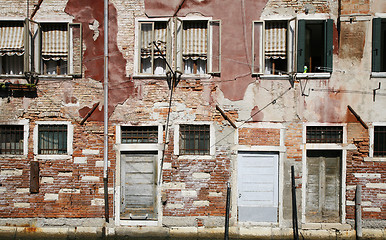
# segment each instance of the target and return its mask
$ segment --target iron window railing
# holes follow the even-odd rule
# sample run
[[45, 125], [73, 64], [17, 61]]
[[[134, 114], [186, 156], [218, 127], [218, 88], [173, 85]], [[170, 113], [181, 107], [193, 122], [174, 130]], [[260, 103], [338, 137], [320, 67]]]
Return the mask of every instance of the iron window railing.
[[375, 126], [374, 129], [374, 153], [373, 155], [377, 157], [385, 157], [386, 155], [386, 126]]
[[343, 143], [343, 127], [341, 126], [307, 126], [306, 131], [306, 142], [309, 143]]
[[23, 154], [24, 131], [24, 126], [22, 125], [0, 125], [0, 154], [4, 154], [21, 155]]
[[208, 155], [210, 151], [210, 125], [180, 125], [180, 144], [179, 149], [181, 155]]
[[39, 137], [38, 144], [38, 154], [67, 154], [67, 125], [39, 125], [38, 130], [38, 139]]
[[158, 143], [158, 126], [122, 126], [121, 129], [121, 143]]

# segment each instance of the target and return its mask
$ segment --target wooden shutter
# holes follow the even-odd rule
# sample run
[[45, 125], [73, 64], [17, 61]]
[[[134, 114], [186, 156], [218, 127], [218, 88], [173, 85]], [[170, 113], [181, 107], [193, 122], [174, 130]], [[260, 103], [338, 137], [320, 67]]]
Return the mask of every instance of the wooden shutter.
[[295, 49], [295, 42], [296, 18], [295, 18], [288, 21], [287, 34], [287, 70], [289, 73], [294, 71], [294, 65], [295, 59], [294, 61], [295, 55], [294, 53]]
[[69, 23], [68, 26], [68, 43], [69, 47], [68, 56], [68, 71], [69, 75], [72, 75], [80, 77], [82, 76], [82, 25], [79, 23]]
[[265, 58], [264, 53], [264, 22], [260, 21], [254, 21], [252, 27], [252, 74], [263, 74], [264, 72], [264, 62]]
[[380, 18], [375, 18], [373, 19], [372, 36], [372, 72], [380, 72], [381, 70], [381, 31], [382, 19]]
[[299, 20], [298, 23], [298, 28], [297, 47], [297, 57], [296, 55], [297, 63], [297, 72], [299, 73], [303, 73], [304, 70], [305, 60], [305, 20]]
[[221, 71], [221, 20], [212, 20], [214, 21], [209, 21], [209, 31], [208, 42], [210, 46], [209, 49], [208, 56], [209, 54], [208, 61], [208, 73], [215, 74], [219, 74]]
[[325, 34], [325, 44], [324, 55], [325, 59], [324, 66], [326, 70], [324, 71], [332, 73], [333, 67], [333, 20], [331, 19], [327, 19], [324, 24]]
[[37, 74], [40, 74], [41, 49], [41, 35], [40, 24], [32, 20], [28, 19], [26, 19], [25, 25], [26, 23], [25, 40], [25, 51], [24, 66], [24, 70], [25, 72], [29, 72]]

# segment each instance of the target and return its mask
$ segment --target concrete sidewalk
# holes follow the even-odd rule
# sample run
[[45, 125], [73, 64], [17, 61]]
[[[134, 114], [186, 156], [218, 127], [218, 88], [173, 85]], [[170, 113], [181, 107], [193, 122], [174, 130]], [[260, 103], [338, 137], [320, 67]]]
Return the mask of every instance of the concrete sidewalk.
[[[33, 227], [14, 227], [2, 226], [0, 229], [0, 239], [78, 239], [143, 239], [166, 240], [187, 239], [191, 240], [196, 239], [224, 239], [224, 228], [210, 228], [182, 227], [178, 228], [156, 227], [64, 227], [43, 227], [39, 228]], [[230, 227], [230, 239], [293, 239], [292, 229], [288, 228], [283, 229], [267, 227], [256, 227], [244, 228]], [[345, 230], [343, 231], [330, 229], [332, 230], [299, 230], [300, 234], [300, 239], [305, 239], [309, 240], [314, 239], [356, 239], [355, 230]], [[363, 239], [386, 239], [386, 229], [363, 229]]]

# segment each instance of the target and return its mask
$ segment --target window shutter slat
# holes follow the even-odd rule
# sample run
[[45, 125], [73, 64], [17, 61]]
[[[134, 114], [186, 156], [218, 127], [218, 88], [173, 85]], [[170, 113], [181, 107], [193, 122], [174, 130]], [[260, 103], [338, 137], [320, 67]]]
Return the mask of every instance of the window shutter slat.
[[381, 27], [382, 19], [380, 18], [375, 18], [373, 19], [372, 38], [372, 72], [380, 72], [381, 70]]
[[333, 69], [333, 21], [332, 19], [328, 19], [325, 23], [325, 55], [324, 53], [325, 58], [325, 62], [326, 72], [330, 72], [331, 73]]
[[305, 59], [305, 20], [299, 20], [298, 23], [298, 30], [297, 49], [297, 72], [301, 73], [304, 71]]

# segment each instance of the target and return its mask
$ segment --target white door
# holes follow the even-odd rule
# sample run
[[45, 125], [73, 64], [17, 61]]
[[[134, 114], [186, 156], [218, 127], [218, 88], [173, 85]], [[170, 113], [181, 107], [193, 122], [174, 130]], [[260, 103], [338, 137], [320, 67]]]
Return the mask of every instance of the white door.
[[157, 158], [157, 154], [149, 153], [122, 153], [121, 158], [121, 219], [146, 220], [154, 220], [157, 218], [156, 203], [156, 175], [155, 166]]
[[252, 153], [239, 153], [238, 158], [238, 217], [240, 222], [277, 222], [278, 210], [278, 154]]

